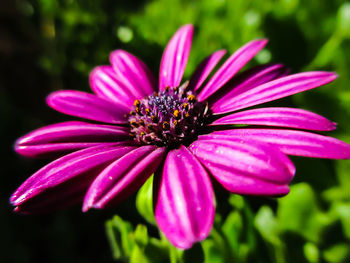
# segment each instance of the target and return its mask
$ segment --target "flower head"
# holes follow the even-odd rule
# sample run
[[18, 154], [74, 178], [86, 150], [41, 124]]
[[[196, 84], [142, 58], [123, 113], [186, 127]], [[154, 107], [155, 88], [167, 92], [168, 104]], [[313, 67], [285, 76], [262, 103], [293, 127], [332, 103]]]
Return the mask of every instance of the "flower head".
[[288, 155], [337, 159], [350, 158], [350, 145], [336, 139], [307, 131], [329, 131], [335, 129], [335, 124], [323, 117], [305, 110], [279, 107], [269, 107], [245, 109], [327, 84], [337, 78], [333, 72], [307, 72], [289, 75], [288, 70], [280, 64], [259, 66], [234, 76], [248, 61], [266, 45], [266, 40], [255, 40], [242, 47], [229, 57], [206, 83], [207, 78], [225, 54], [225, 50], [220, 50], [205, 58], [188, 81], [182, 80], [190, 51], [193, 31], [192, 25], [185, 25], [176, 32], [165, 49], [161, 62], [158, 86], [148, 67], [136, 57], [122, 50], [111, 52], [111, 65], [97, 67], [91, 72], [90, 83], [94, 94], [77, 91], [58, 91], [48, 95], [47, 102], [51, 108], [66, 114], [105, 124], [76, 121], [59, 123], [38, 129], [19, 139], [15, 146], [18, 153], [29, 157], [52, 156], [62, 156], [41, 169], [25, 181], [12, 195], [11, 202], [15, 207], [15, 211], [26, 213], [46, 212], [83, 201], [83, 212], [93, 208], [99, 209], [115, 205], [134, 192], [154, 173], [155, 217], [160, 229], [173, 244], [180, 248], [189, 248], [195, 242], [205, 239], [211, 230], [214, 217], [214, 194], [210, 178], [217, 180], [224, 188], [233, 193], [247, 195], [282, 196], [289, 192], [288, 185], [294, 176], [295, 168]]

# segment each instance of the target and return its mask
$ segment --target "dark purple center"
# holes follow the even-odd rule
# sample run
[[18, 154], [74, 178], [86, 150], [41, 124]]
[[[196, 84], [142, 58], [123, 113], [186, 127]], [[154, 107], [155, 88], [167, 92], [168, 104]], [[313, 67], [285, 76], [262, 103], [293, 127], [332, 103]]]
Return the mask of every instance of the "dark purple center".
[[167, 87], [164, 91], [149, 96], [141, 100], [135, 100], [134, 105], [134, 109], [130, 112], [129, 121], [131, 129], [131, 133], [135, 140], [139, 143], [148, 145], [151, 144], [159, 146], [165, 146], [169, 148], [178, 148], [181, 144], [188, 145], [195, 140], [200, 132], [206, 126], [206, 121], [210, 114], [207, 104], [196, 100], [196, 97], [192, 91], [186, 91], [186, 85], [172, 89]]

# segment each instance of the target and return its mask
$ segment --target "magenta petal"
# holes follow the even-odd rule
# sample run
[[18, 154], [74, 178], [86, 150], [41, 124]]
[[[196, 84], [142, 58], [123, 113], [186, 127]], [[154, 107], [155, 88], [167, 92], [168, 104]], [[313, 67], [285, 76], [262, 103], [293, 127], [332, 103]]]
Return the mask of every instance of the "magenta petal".
[[222, 139], [208, 140], [203, 140], [195, 141], [189, 148], [193, 153], [220, 183], [228, 190], [236, 194], [259, 195], [275, 196], [276, 195], [283, 195], [288, 193], [288, 185], [295, 173], [295, 167], [288, 157], [273, 147], [252, 141], [244, 142], [233, 138], [229, 140]]
[[317, 114], [302, 109], [288, 108], [277, 107], [273, 108], [263, 108], [248, 110], [236, 113], [234, 113], [218, 119], [210, 125], [229, 125], [235, 124], [258, 125], [264, 125], [284, 127], [313, 130], [320, 131], [330, 131], [336, 129], [336, 124], [321, 116]]
[[197, 98], [201, 101], [204, 101], [218, 90], [232, 78], [237, 72], [257, 54], [267, 43], [266, 38], [261, 40], [254, 40], [245, 45], [239, 49], [226, 60], [226, 61], [214, 75], [204, 87], [199, 94]]
[[[280, 78], [239, 93], [227, 102], [229, 105], [229, 111], [233, 111], [264, 103], [275, 100], [298, 93], [321, 86], [326, 84], [336, 79], [337, 75], [333, 73], [329, 72], [318, 72], [307, 72], [295, 74]], [[221, 112], [225, 110], [221, 110]]]
[[193, 32], [193, 25], [185, 25], [180, 28], [173, 36], [166, 47], [163, 54], [161, 61], [159, 79], [159, 89], [163, 91], [165, 87], [177, 87], [179, 86], [183, 76], [191, 48]]
[[107, 168], [102, 171], [91, 185], [84, 199], [83, 210], [85, 212], [91, 208], [96, 208], [100, 209], [117, 203], [130, 195], [136, 191], [158, 167], [160, 163], [161, 163], [166, 152], [166, 148], [158, 148], [155, 146], [142, 146], [128, 153], [124, 156], [111, 164]]
[[213, 222], [215, 210], [214, 203], [214, 195], [211, 183], [208, 174], [196, 158], [182, 145], [180, 149], [170, 151], [166, 159], [162, 173], [155, 174], [156, 185], [154, 187], [156, 196], [155, 201], [155, 217], [159, 227], [171, 243], [177, 247], [185, 249], [190, 248], [195, 242], [200, 241], [206, 238], [210, 232]]
[[129, 112], [128, 108], [121, 105], [85, 92], [77, 91], [63, 90], [65, 91], [57, 91], [50, 94], [47, 98], [47, 102], [49, 106], [58, 111], [66, 114], [74, 116], [91, 120], [104, 122], [109, 123], [118, 124], [122, 124], [127, 122], [126, 116]]
[[91, 89], [93, 90], [95, 94], [102, 98], [114, 101], [125, 106], [131, 106], [135, 99], [139, 99], [143, 98], [143, 94], [138, 93], [134, 92], [134, 86], [130, 91], [130, 86], [124, 85], [118, 78], [114, 70], [111, 66], [98, 66], [91, 72], [89, 77]]
[[289, 70], [281, 64], [274, 64], [272, 65], [263, 65], [257, 66], [249, 70], [245, 71], [233, 79], [226, 85], [227, 87], [222, 89], [218, 92], [211, 96], [210, 101], [214, 102], [211, 107], [212, 111], [217, 114], [229, 112], [231, 111], [231, 100], [240, 94], [258, 86], [284, 76], [288, 74]]
[[34, 158], [52, 158], [57, 157], [79, 150], [91, 147], [97, 146], [120, 145], [129, 145], [133, 142], [124, 142], [112, 143], [114, 142], [106, 143], [96, 142], [82, 143], [76, 142], [74, 143], [54, 143], [35, 145], [16, 145], [15, 148], [16, 152], [24, 156]]
[[116, 50], [110, 54], [110, 60], [113, 67], [115, 71], [117, 79], [120, 81], [135, 98], [142, 98], [151, 94], [155, 91], [155, 80], [153, 75], [145, 64], [139, 59], [133, 55], [125, 51], [121, 50]]
[[203, 83], [221, 59], [226, 53], [226, 50], [218, 50], [204, 59], [197, 68], [193, 75], [192, 76], [189, 83], [188, 89], [194, 90], [194, 91], [198, 90]]
[[334, 138], [317, 134], [301, 131], [277, 129], [231, 129], [233, 130], [218, 131], [211, 134], [210, 135], [200, 136], [199, 139], [223, 139], [221, 138], [240, 140], [243, 142], [255, 141], [273, 145], [286, 154], [291, 155], [320, 158], [339, 159], [346, 159], [350, 158], [350, 145], [344, 142]]
[[91, 170], [102, 165], [105, 165], [125, 154], [136, 147], [112, 145], [107, 146], [103, 145], [89, 148], [78, 151], [62, 157], [52, 162], [41, 169], [29, 178], [15, 191], [10, 200], [13, 205], [17, 206], [46, 191], [65, 183], [70, 180], [74, 180], [79, 176], [83, 176]]
[[23, 214], [40, 214], [47, 213], [59, 210], [59, 209], [68, 207], [82, 202], [85, 194], [89, 186], [98, 173], [100, 172], [101, 168], [97, 166], [97, 169], [93, 169], [88, 172], [85, 172], [83, 176], [79, 176], [71, 180], [65, 182], [52, 188], [48, 188], [44, 191], [20, 204], [16, 207], [14, 211]]
[[49, 154], [62, 153], [62, 152], [67, 153], [71, 151], [85, 148], [97, 145], [103, 143], [114, 143], [117, 141], [125, 141], [129, 139], [129, 129], [125, 127], [85, 123], [85, 122], [72, 121], [70, 122], [65, 122], [47, 126], [33, 131], [26, 135], [20, 138], [16, 141], [15, 150], [20, 154], [30, 157], [37, 157]]
[[76, 121], [71, 121], [54, 124], [37, 129], [22, 137], [17, 140], [17, 145], [35, 145], [54, 142], [108, 142], [124, 140], [129, 137], [129, 128], [125, 127], [115, 126], [109, 125], [93, 124], [84, 122]]

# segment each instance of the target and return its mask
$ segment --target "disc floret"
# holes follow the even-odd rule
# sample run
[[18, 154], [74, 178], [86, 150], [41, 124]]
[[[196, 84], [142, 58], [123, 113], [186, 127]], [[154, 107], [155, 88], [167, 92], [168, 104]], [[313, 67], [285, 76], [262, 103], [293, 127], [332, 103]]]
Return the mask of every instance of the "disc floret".
[[178, 148], [181, 144], [185, 145], [189, 144], [196, 139], [201, 130], [205, 127], [206, 121], [210, 115], [207, 104], [202, 102], [197, 101], [195, 94], [191, 91], [186, 91], [186, 84], [180, 87], [172, 88], [167, 87], [165, 90], [151, 95], [141, 100], [135, 100], [133, 108], [129, 116], [129, 124], [131, 128], [131, 134], [138, 143], [145, 144], [153, 144], [159, 146], [165, 146], [171, 148]]

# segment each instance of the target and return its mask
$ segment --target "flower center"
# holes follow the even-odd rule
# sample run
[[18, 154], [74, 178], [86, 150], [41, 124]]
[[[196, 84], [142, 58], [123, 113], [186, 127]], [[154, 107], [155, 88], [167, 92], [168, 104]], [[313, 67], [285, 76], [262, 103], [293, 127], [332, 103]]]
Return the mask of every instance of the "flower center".
[[151, 144], [159, 146], [165, 146], [169, 148], [178, 148], [181, 144], [188, 145], [196, 139], [201, 130], [205, 127], [207, 118], [211, 115], [207, 104], [202, 102], [198, 102], [195, 95], [192, 91], [186, 91], [187, 83], [181, 86], [173, 89], [167, 88], [163, 91], [149, 96], [141, 100], [135, 100], [134, 105], [134, 109], [130, 112], [129, 121], [132, 135], [137, 142], [143, 144]]

